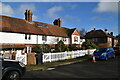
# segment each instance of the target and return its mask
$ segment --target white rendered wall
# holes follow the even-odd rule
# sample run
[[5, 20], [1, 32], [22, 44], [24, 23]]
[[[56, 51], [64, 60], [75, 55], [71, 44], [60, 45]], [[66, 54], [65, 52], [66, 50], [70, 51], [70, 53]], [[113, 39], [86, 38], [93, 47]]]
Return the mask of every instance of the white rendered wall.
[[16, 33], [12, 33], [0, 32], [0, 43], [14, 44], [35, 44], [36, 42], [36, 35], [31, 35], [31, 40], [25, 40], [25, 34]]
[[[26, 40], [25, 38], [25, 34], [15, 33], [14, 33], [0, 32], [0, 43], [5, 44], [57, 44], [58, 41], [57, 40], [59, 37], [59, 41], [63, 39], [62, 37], [48, 36], [47, 37], [47, 41], [43, 41], [42, 39], [42, 35], [31, 35], [31, 39], [30, 40]], [[66, 41], [64, 41], [64, 44], [69, 44], [70, 43], [69, 38], [66, 38]]]
[[[71, 38], [72, 36], [72, 44], [80, 44], [80, 36], [76, 35], [72, 35]], [[74, 38], [75, 36], [78, 37], [78, 41], [76, 42], [74, 42]]]
[[[47, 41], [43, 41], [42, 39], [42, 35], [39, 35], [38, 38], [38, 44], [57, 44], [58, 41], [57, 40], [59, 37], [59, 41], [62, 40], [64, 39], [61, 37], [49, 36], [47, 36]], [[71, 39], [67, 38], [66, 37], [66, 41], [62, 41], [65, 43], [63, 44], [69, 44], [71, 42], [69, 40]]]

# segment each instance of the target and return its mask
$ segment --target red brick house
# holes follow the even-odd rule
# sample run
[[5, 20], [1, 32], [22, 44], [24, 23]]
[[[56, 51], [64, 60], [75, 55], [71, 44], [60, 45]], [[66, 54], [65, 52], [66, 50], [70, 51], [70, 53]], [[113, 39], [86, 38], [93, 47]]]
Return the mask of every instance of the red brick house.
[[88, 39], [92, 40], [95, 44], [101, 47], [112, 47], [116, 46], [117, 42], [118, 44], [118, 40], [114, 35], [113, 37], [113, 32], [109, 33], [108, 32], [106, 28], [104, 31], [100, 29], [101, 30], [96, 30], [94, 27], [94, 30], [89, 31], [91, 32], [86, 33], [85, 38]]

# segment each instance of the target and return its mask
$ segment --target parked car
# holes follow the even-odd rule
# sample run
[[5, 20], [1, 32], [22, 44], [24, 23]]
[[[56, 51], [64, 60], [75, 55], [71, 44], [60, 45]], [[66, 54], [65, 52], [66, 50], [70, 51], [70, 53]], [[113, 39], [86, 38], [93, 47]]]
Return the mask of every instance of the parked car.
[[120, 54], [120, 46], [116, 46], [118, 47], [113, 47], [113, 48], [115, 52], [115, 54]]
[[111, 47], [100, 47], [102, 48], [98, 48], [95, 52], [94, 50], [93, 56], [96, 56], [94, 57], [100, 59], [109, 60], [107, 59], [111, 57], [115, 58], [115, 53], [113, 48]]
[[25, 66], [23, 63], [13, 60], [1, 60], [2, 64], [2, 80], [19, 80], [20, 78], [25, 72], [26, 71]]

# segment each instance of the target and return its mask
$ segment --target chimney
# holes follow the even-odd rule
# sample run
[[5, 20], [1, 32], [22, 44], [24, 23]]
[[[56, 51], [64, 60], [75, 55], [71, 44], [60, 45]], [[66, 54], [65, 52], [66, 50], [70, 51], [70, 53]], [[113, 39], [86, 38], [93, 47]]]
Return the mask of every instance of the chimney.
[[53, 23], [53, 24], [58, 26], [61, 27], [61, 22], [62, 22], [60, 18], [56, 19], [55, 19]]
[[110, 35], [113, 36], [113, 32], [111, 32]]
[[26, 9], [25, 15], [25, 19], [30, 22], [31, 20], [32, 22], [32, 10], [28, 10]]

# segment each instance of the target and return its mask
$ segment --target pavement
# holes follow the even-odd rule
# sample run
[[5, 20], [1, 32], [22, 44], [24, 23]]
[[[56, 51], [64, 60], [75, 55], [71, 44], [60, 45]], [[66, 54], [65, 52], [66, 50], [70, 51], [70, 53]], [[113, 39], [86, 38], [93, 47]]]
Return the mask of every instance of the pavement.
[[117, 57], [113, 59], [114, 58], [112, 58], [107, 61], [101, 60], [97, 60], [97, 62], [95, 62], [95, 63], [90, 60], [92, 59], [89, 59], [85, 61], [72, 64], [62, 66], [54, 67], [43, 70], [27, 71], [25, 75], [21, 78], [24, 79], [30, 79], [34, 78], [39, 79], [44, 79], [48, 78], [51, 79], [55, 79], [55, 78], [59, 79], [63, 78], [62, 79], [66, 78], [70, 79], [68, 78], [77, 79], [82, 79], [80, 78], [84, 79], [89, 78], [87, 79], [91, 78], [92, 79], [97, 78], [101, 79], [99, 78], [109, 78], [109, 79], [111, 78], [113, 80], [119, 77], [120, 75], [118, 67], [120, 67], [119, 64], [120, 59], [120, 55], [117, 55], [119, 56], [115, 56]]

